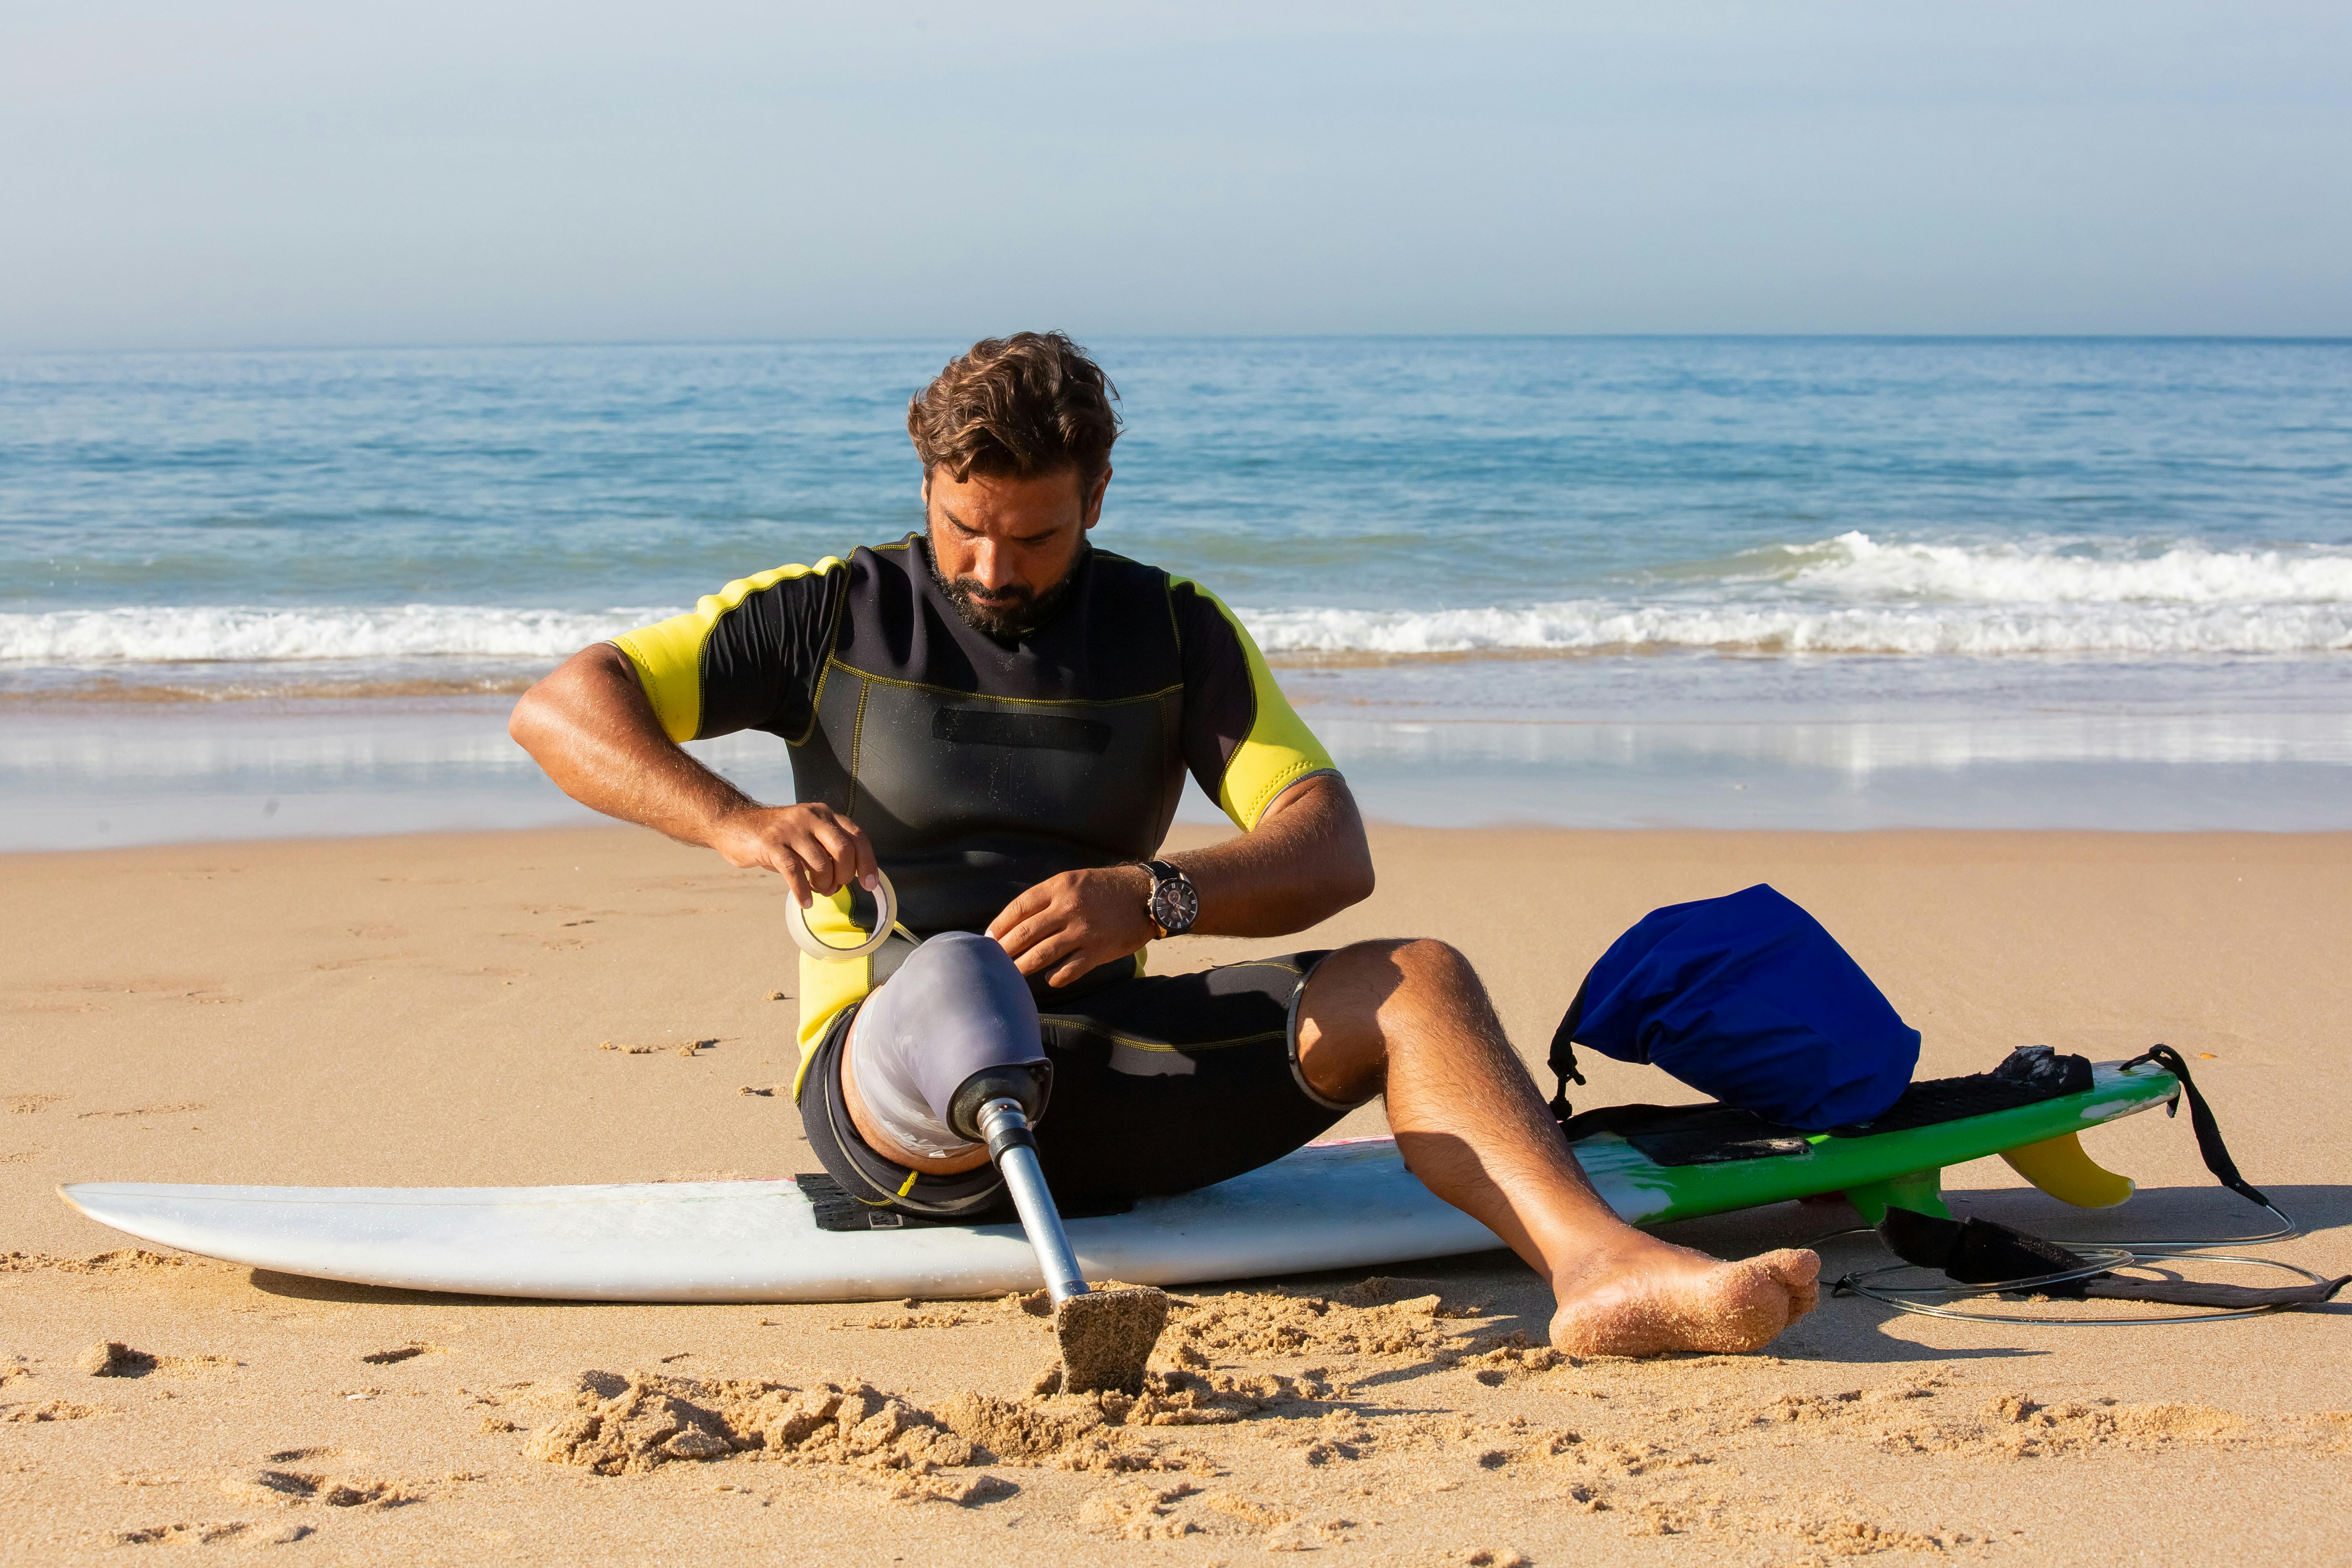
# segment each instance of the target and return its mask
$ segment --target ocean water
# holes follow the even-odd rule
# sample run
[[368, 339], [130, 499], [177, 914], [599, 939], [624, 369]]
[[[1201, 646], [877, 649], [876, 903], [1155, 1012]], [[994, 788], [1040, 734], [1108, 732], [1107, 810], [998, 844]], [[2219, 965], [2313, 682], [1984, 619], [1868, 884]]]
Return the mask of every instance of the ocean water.
[[[1097, 341], [1129, 421], [1098, 543], [1197, 576], [1238, 609], [1376, 812], [1410, 820], [1775, 826], [2352, 826], [2352, 342], [2158, 340], [1320, 339]], [[499, 733], [509, 692], [583, 643], [677, 609], [736, 575], [897, 536], [920, 522], [904, 402], [958, 345], [898, 342], [0, 357], [0, 842], [17, 845], [561, 819], [569, 810]], [[714, 761], [768, 795], [786, 791], [777, 747], [756, 736], [707, 747]]]

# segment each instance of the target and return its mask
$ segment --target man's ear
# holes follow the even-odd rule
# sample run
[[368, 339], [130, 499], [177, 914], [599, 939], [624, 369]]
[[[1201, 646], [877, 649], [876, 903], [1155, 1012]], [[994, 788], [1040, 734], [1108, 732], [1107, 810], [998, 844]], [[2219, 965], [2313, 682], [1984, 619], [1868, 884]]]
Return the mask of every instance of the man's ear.
[[1091, 531], [1099, 521], [1108, 484], [1112, 476], [1112, 470], [1107, 467], [1092, 488], [1091, 492], [1083, 501], [1083, 530]]

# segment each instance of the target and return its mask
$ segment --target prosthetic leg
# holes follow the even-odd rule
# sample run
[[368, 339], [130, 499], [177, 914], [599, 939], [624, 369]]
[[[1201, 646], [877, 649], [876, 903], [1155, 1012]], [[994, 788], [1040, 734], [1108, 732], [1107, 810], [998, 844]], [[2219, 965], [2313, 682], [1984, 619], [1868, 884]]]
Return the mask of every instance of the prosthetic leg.
[[925, 941], [861, 1011], [850, 1046], [860, 1099], [892, 1137], [917, 1152], [945, 1155], [984, 1143], [1013, 1199], [1052, 1299], [1066, 1391], [1139, 1390], [1149, 1356], [1165, 1325], [1166, 1294], [1151, 1288], [1089, 1290], [1038, 1163], [1032, 1127], [1045, 1110], [1053, 1078], [1034, 1000], [1013, 962], [993, 939], [954, 931]]

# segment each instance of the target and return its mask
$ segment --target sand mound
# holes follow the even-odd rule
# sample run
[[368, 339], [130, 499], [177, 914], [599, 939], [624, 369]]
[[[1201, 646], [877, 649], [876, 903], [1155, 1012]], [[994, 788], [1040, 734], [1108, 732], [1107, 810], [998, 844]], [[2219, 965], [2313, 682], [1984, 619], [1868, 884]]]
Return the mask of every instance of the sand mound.
[[102, 1377], [137, 1377], [155, 1370], [158, 1359], [151, 1353], [131, 1348], [121, 1342], [105, 1341], [93, 1344], [76, 1359], [77, 1369], [89, 1375]]
[[1324, 1399], [1331, 1391], [1314, 1378], [1207, 1376], [1181, 1370], [1151, 1372], [1141, 1393], [1063, 1394], [1056, 1367], [1026, 1399], [1012, 1400], [972, 1391], [958, 1392], [931, 1411], [862, 1383], [800, 1388], [764, 1380], [701, 1380], [638, 1372], [581, 1373], [568, 1392], [570, 1409], [529, 1435], [524, 1452], [547, 1462], [577, 1465], [608, 1475], [646, 1473], [674, 1460], [704, 1461], [736, 1456], [928, 1477], [938, 1471], [1000, 1461], [1113, 1474], [1188, 1468], [1195, 1460], [1139, 1436], [1143, 1428], [1230, 1424], [1276, 1405]]
[[1494, 1387], [1517, 1383], [1560, 1367], [1579, 1366], [1578, 1359], [1547, 1346], [1534, 1344], [1524, 1332], [1515, 1331], [1508, 1335], [1480, 1342], [1457, 1363], [1470, 1370], [1475, 1381], [1486, 1386]]
[[1115, 1539], [1141, 1541], [1171, 1540], [1200, 1532], [1197, 1524], [1172, 1517], [1172, 1504], [1198, 1490], [1185, 1482], [1165, 1489], [1132, 1483], [1118, 1490], [1097, 1494], [1085, 1500], [1079, 1510], [1080, 1522], [1094, 1531]]
[[1439, 1325], [1442, 1296], [1433, 1291], [1401, 1300], [1381, 1300], [1392, 1282], [1376, 1277], [1351, 1289], [1325, 1297], [1238, 1291], [1208, 1298], [1171, 1299], [1171, 1317], [1160, 1352], [1184, 1366], [1197, 1368], [1244, 1359], [1358, 1356], [1390, 1357], [1434, 1354], [1451, 1348], [1454, 1337]]
[[550, 1462], [582, 1465], [604, 1474], [641, 1474], [671, 1460], [709, 1460], [741, 1452], [877, 1469], [929, 1470], [971, 1463], [971, 1445], [941, 1427], [928, 1413], [862, 1383], [800, 1390], [766, 1381], [707, 1381], [633, 1372], [625, 1376], [591, 1371], [575, 1380], [572, 1411], [530, 1434], [524, 1451]]

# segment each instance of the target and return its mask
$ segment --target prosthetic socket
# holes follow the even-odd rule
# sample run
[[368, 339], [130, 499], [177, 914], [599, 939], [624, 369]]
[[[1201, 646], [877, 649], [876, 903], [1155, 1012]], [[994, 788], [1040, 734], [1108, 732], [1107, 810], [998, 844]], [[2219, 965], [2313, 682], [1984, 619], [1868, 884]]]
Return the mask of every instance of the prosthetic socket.
[[1053, 1073], [1043, 1048], [1039, 1014], [1026, 982], [998, 942], [983, 935], [951, 931], [925, 940], [860, 1007], [849, 1045], [851, 1068], [864, 1107], [883, 1132], [910, 1152], [931, 1157], [970, 1152], [988, 1136], [980, 1124], [980, 1109], [992, 1100], [1013, 1099], [1033, 1123], [1043, 1114]]

